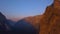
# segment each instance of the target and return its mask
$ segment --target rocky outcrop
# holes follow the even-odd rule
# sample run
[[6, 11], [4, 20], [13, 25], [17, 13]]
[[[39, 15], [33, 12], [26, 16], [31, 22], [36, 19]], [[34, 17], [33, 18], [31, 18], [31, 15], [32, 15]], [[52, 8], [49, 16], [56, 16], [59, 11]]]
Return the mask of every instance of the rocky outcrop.
[[50, 7], [47, 7], [45, 12], [40, 20], [40, 32], [38, 33], [43, 34], [48, 34], [49, 33], [48, 30], [47, 30], [50, 24], [49, 22], [51, 18], [52, 12], [52, 6], [48, 6]]
[[6, 19], [6, 18], [0, 11], [0, 22], [4, 22]]
[[6, 30], [5, 22], [6, 20], [5, 16], [0, 12], [0, 31], [2, 31]]
[[60, 4], [60, 0], [54, 0], [54, 3], [46, 8], [46, 11], [45, 12], [42, 16], [38, 15], [40, 16], [28, 17], [25, 19], [28, 23], [29, 21], [31, 25], [32, 24], [35, 28], [39, 29], [40, 27], [39, 34], [60, 34], [60, 6], [59, 2]]
[[46, 12], [42, 15], [39, 15], [31, 17], [27, 17], [26, 16], [25, 21], [33, 25], [37, 30], [41, 32], [41, 34], [45, 32], [48, 28], [47, 28], [49, 24], [48, 22], [50, 18], [50, 17], [52, 14], [52, 6], [50, 6], [46, 8]]
[[45, 13], [44, 12], [43, 16], [40, 21], [40, 30], [39, 34], [60, 34], [60, 3], [59, 5], [60, 1], [58, 0], [54, 0], [54, 1], [53, 5], [47, 7]]

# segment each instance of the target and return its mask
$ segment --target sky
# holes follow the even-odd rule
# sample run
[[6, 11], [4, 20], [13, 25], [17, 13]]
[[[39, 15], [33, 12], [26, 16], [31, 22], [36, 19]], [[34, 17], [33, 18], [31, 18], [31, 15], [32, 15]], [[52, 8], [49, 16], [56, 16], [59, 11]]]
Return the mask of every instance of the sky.
[[21, 18], [30, 16], [34, 16], [39, 15], [44, 13], [47, 6], [51, 5], [53, 2], [53, 0], [0, 0], [0, 12], [2, 12], [6, 17], [7, 18]]

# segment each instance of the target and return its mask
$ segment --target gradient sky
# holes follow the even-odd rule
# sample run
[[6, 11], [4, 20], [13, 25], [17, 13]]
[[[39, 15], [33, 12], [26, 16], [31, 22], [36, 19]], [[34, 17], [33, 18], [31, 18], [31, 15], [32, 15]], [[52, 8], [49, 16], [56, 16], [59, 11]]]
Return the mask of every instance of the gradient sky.
[[43, 14], [45, 10], [46, 6], [51, 5], [53, 1], [54, 0], [0, 0], [0, 12], [2, 12], [7, 18], [11, 18], [15, 17], [14, 18], [20, 17], [23, 18], [21, 17], [33, 16], [41, 14]]

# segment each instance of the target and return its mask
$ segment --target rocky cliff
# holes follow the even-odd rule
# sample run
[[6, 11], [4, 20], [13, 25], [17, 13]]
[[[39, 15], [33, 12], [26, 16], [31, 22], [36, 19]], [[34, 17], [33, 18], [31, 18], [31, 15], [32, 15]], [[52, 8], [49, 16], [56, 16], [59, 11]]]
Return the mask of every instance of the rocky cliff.
[[[31, 17], [29, 18], [28, 16], [26, 19], [25, 19], [27, 22], [30, 22], [30, 24], [32, 24], [35, 28], [39, 29], [39, 34], [60, 34], [60, 4], [59, 3], [60, 3], [60, 0], [54, 0], [54, 3], [46, 8], [46, 10], [45, 13], [41, 16], [39, 15], [39, 16], [34, 16], [34, 17]], [[39, 29], [40, 28], [40, 29]]]
[[54, 0], [54, 1], [53, 5], [47, 7], [45, 13], [44, 12], [43, 16], [40, 21], [40, 30], [39, 34], [60, 34], [60, 3], [59, 5], [60, 1], [58, 0]]
[[40, 31], [41, 34], [45, 32], [48, 28], [47, 28], [49, 24], [48, 22], [50, 18], [50, 17], [52, 14], [52, 6], [48, 6], [50, 7], [47, 7], [45, 13], [43, 15], [39, 15], [31, 17], [27, 17], [26, 16], [25, 21], [31, 24], [39, 31]]
[[6, 19], [6, 18], [0, 11], [0, 31], [5, 31], [6, 29], [5, 23]]

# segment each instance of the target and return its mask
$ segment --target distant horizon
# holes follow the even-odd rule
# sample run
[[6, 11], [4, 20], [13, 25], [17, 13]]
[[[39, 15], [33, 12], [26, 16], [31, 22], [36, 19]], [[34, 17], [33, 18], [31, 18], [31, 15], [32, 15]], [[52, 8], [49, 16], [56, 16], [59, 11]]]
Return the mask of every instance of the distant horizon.
[[[16, 21], [16, 22], [22, 19], [29, 17], [35, 17], [33, 16], [28, 16], [26, 17], [19, 17], [13, 18], [15, 17], [10, 18], [6, 18], [9, 20]], [[37, 16], [39, 15], [34, 15]]]

